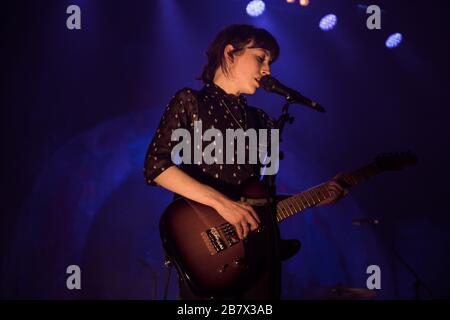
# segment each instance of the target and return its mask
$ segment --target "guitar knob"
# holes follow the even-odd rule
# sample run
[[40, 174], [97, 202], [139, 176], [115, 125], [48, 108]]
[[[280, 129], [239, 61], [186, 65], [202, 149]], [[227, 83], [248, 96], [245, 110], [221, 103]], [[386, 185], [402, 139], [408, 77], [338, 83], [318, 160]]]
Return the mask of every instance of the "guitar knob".
[[247, 264], [246, 259], [244, 258], [239, 258], [234, 261], [235, 266], [246, 266]]
[[228, 264], [224, 264], [224, 265], [218, 267], [217, 269], [219, 273], [221, 273], [225, 272], [225, 270], [228, 266]]

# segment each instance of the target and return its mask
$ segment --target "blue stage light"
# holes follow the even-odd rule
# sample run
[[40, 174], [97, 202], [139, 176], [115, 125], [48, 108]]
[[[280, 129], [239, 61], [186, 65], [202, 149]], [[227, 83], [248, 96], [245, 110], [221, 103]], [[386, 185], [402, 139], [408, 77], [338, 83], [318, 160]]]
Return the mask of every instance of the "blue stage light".
[[385, 45], [386, 45], [387, 48], [394, 48], [398, 46], [401, 42], [402, 40], [402, 36], [400, 33], [397, 33], [390, 35], [386, 41]]
[[332, 14], [329, 14], [325, 16], [320, 20], [319, 27], [324, 31], [328, 31], [334, 28], [337, 23], [337, 19], [336, 15]]
[[247, 13], [249, 16], [256, 17], [260, 15], [264, 12], [265, 8], [265, 3], [261, 0], [253, 0], [249, 2], [246, 8]]

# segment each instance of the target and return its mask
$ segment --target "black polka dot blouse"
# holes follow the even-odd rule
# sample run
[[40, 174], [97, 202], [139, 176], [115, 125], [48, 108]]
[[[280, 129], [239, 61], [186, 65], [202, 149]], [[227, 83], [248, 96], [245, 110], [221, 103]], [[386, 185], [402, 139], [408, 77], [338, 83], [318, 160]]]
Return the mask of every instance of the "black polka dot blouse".
[[[213, 83], [208, 83], [200, 90], [185, 88], [177, 92], [166, 107], [154, 136], [148, 147], [144, 164], [144, 174], [147, 184], [156, 185], [154, 179], [171, 166], [176, 165], [171, 159], [172, 149], [179, 141], [171, 141], [172, 132], [180, 127], [189, 130], [191, 139], [187, 138], [186, 142], [191, 144], [191, 164], [182, 163], [177, 166], [198, 181], [207, 184], [225, 193], [229, 193], [249, 177], [259, 176], [261, 165], [258, 156], [258, 164], [249, 164], [249, 147], [247, 139], [245, 144], [246, 154], [244, 164], [239, 164], [237, 160], [236, 146], [234, 149], [234, 153], [231, 157], [232, 163], [226, 163], [227, 156], [226, 151], [226, 129], [241, 129], [245, 131], [253, 127], [258, 133], [258, 129], [275, 129], [275, 121], [262, 110], [248, 105], [245, 97], [228, 94], [219, 87]], [[222, 134], [222, 148], [215, 148], [214, 157], [214, 163], [208, 165], [203, 159], [194, 163], [194, 148], [204, 151], [208, 145], [216, 143], [214, 138], [209, 141], [200, 140], [198, 144], [194, 144], [194, 121], [201, 121], [202, 132], [199, 136], [203, 138], [203, 133], [210, 128], [218, 129]], [[224, 163], [218, 163], [220, 158]]]

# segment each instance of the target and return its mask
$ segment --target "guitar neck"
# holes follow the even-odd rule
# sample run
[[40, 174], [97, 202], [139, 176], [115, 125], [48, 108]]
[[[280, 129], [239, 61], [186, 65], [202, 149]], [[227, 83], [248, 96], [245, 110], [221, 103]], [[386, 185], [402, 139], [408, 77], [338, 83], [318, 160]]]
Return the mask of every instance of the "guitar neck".
[[[313, 207], [332, 197], [331, 193], [326, 190], [326, 185], [320, 185], [313, 188], [290, 197], [277, 203], [277, 222], [281, 222], [286, 219], [309, 208]], [[382, 172], [373, 162], [352, 172], [343, 174], [340, 179], [343, 182], [351, 187], [355, 186], [367, 180], [371, 177]]]

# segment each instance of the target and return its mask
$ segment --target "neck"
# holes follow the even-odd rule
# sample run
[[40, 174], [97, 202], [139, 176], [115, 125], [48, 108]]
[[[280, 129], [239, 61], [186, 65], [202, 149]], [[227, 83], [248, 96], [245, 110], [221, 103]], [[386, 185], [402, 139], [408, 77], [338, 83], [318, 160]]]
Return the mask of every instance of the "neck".
[[213, 82], [228, 94], [232, 94], [233, 95], [238, 96], [242, 93], [237, 89], [232, 81], [221, 72], [218, 70], [215, 75]]

